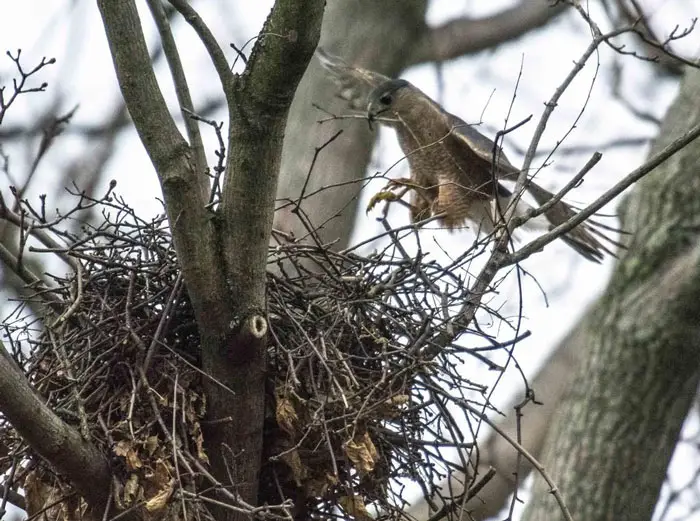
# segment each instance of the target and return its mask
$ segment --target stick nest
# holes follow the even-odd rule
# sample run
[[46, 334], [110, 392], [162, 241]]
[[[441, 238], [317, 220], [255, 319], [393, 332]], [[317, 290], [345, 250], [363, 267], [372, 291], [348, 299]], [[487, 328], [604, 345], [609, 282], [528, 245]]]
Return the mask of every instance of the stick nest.
[[[424, 495], [441, 498], [437, 485], [448, 476], [463, 491], [469, 484], [454, 481], [474, 474], [464, 450], [473, 444], [472, 419], [462, 406], [486, 402], [485, 391], [457, 371], [461, 355], [470, 354], [486, 359], [455, 341], [469, 332], [458, 320], [457, 311], [469, 297], [460, 266], [445, 268], [404, 254], [397, 234], [388, 234], [388, 247], [367, 257], [352, 251], [335, 253], [322, 245], [284, 241], [270, 250], [268, 284], [268, 383], [260, 508], [246, 505], [235, 498], [235, 483], [218, 483], [208, 472], [206, 398], [202, 389], [199, 335], [165, 219], [143, 220], [114, 195], [89, 203], [103, 212], [99, 226], [82, 224], [78, 233], [64, 230], [73, 221], [63, 220], [52, 229], [70, 245], [59, 251], [43, 248], [43, 252], [64, 257], [74, 268], [69, 274], [53, 277], [52, 287], [36, 287], [5, 323], [14, 359], [54, 411], [109, 457], [115, 476], [113, 500], [125, 508], [142, 504], [156, 518], [164, 515], [209, 516], [207, 499], [199, 493], [208, 488], [229, 491], [217, 500], [265, 519], [353, 517], [357, 519], [405, 517], [407, 480], [418, 484]], [[0, 424], [0, 439], [8, 451], [0, 456], [0, 472], [13, 472], [14, 483], [25, 488], [29, 515], [50, 507], [55, 518], [74, 519], [82, 505], [71, 500], [71, 489], [24, 444], [8, 423]], [[444, 492], [454, 500], [457, 491]]]

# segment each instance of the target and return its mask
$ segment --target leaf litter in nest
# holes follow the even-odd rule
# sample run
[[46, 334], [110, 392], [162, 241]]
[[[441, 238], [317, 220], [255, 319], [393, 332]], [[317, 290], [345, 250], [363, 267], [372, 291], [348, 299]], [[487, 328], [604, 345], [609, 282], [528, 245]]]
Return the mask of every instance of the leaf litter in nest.
[[368, 433], [367, 432], [346, 442], [344, 446], [345, 453], [350, 460], [361, 473], [369, 473], [373, 471], [378, 457], [378, 452]]

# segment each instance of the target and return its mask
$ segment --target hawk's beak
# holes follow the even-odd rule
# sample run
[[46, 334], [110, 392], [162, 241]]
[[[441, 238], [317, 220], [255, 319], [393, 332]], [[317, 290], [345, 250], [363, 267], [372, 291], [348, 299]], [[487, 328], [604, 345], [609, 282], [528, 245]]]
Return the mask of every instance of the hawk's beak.
[[373, 105], [371, 102], [368, 104], [367, 111], [367, 117], [368, 123], [370, 130], [373, 130], [373, 124], [376, 120], [378, 114], [376, 110], [375, 111]]
[[372, 109], [372, 104], [370, 103], [367, 107], [367, 123], [369, 126], [370, 131], [375, 129], [371, 127], [373, 122], [377, 119], [377, 115]]

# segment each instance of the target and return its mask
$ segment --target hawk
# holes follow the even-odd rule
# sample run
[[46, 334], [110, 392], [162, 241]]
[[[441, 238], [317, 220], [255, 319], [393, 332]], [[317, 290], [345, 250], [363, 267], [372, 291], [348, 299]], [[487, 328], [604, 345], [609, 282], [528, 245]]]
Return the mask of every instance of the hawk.
[[[389, 188], [374, 197], [384, 199], [391, 189], [402, 186], [411, 191], [410, 213], [413, 223], [435, 215], [446, 228], [455, 229], [470, 221], [480, 230], [491, 233], [497, 220], [497, 208], [505, 209], [511, 193], [499, 180], [516, 180], [520, 170], [511, 164], [500, 148], [494, 153], [494, 143], [461, 119], [449, 113], [415, 86], [403, 79], [392, 79], [379, 73], [351, 66], [341, 59], [319, 48], [317, 54], [319, 61], [339, 88], [338, 96], [347, 101], [350, 108], [364, 111], [369, 121], [377, 121], [394, 129], [403, 152], [408, 160], [411, 178], [390, 181]], [[605, 253], [613, 254], [604, 243], [618, 245], [600, 231], [609, 227], [589, 220], [562, 236], [563, 240], [586, 259], [600, 263]], [[572, 218], [577, 212], [563, 201], [559, 201], [542, 215], [528, 221], [529, 228], [550, 230]], [[552, 193], [530, 180], [525, 185], [537, 203], [541, 206], [553, 197]], [[521, 200], [515, 210], [516, 215], [521, 215], [531, 207]]]

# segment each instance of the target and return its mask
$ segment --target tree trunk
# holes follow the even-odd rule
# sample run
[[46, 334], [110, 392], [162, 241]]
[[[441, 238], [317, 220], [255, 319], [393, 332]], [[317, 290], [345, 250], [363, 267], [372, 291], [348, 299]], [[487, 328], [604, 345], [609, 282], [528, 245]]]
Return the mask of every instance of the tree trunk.
[[[574, 519], [599, 520], [650, 519], [684, 420], [694, 399], [698, 381], [700, 326], [700, 244], [697, 237], [700, 220], [700, 179], [696, 173], [700, 160], [700, 143], [695, 142], [680, 152], [639, 183], [624, 205], [621, 216], [623, 229], [633, 232], [606, 292], [586, 316], [570, 340], [581, 355], [582, 364], [572, 376], [573, 381], [558, 410], [544, 445], [543, 464], [561, 491]], [[653, 151], [660, 149], [700, 120], [700, 72], [688, 69], [677, 98], [668, 113]], [[533, 499], [525, 515], [526, 521], [563, 518], [562, 513], [541, 478], [537, 476]]]

